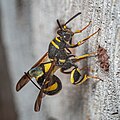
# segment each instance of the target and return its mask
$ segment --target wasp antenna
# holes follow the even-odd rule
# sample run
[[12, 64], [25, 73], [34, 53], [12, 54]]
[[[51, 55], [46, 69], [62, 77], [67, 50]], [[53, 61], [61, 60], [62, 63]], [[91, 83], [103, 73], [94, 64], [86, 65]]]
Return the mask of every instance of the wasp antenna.
[[82, 13], [80, 12], [78, 13], [68, 20], [64, 25], [68, 24], [68, 23], [76, 17]]
[[62, 30], [62, 26], [60, 24], [59, 20], [57, 18], [57, 23], [60, 29]]
[[41, 90], [33, 81], [25, 71], [24, 73], [35, 86], [40, 90]]

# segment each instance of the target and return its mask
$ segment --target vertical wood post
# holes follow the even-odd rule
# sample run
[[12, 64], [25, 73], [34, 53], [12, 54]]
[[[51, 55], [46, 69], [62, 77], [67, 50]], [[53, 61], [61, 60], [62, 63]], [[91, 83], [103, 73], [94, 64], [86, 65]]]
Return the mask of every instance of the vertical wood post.
[[[99, 45], [105, 48], [109, 56], [109, 72], [105, 72], [99, 65], [97, 57], [93, 58], [93, 57], [78, 63], [79, 67], [86, 65], [84, 64], [91, 66], [95, 71], [90, 75], [96, 75], [103, 79], [103, 82], [92, 79], [90, 79], [81, 85], [77, 86], [72, 85], [69, 80], [70, 76], [61, 74], [60, 72], [55, 73], [60, 77], [63, 84], [63, 88], [61, 92], [54, 96], [50, 97], [46, 97], [43, 99], [41, 111], [40, 113], [35, 113], [33, 110], [33, 105], [37, 95], [39, 91], [35, 89], [33, 85], [29, 84], [22, 90], [18, 93], [14, 92], [18, 110], [19, 112], [20, 120], [25, 120], [29, 119], [40, 120], [38, 119], [45, 120], [120, 120], [120, 64], [120, 13], [120, 4], [119, 0], [99, 0], [95, 1], [89, 0], [51, 0], [47, 1], [43, 0], [19, 0], [16, 2], [13, 0], [9, 4], [4, 10], [8, 11], [5, 17], [3, 22], [7, 22], [5, 29], [10, 28], [9, 30], [5, 31], [4, 36], [8, 36], [4, 40], [7, 47], [8, 56], [11, 74], [13, 80], [13, 90], [16, 83], [24, 71], [28, 70], [30, 65], [31, 65], [48, 50], [48, 46], [51, 40], [56, 36], [55, 29], [57, 25], [56, 20], [58, 18], [62, 24], [78, 12], [83, 13], [69, 24], [73, 31], [80, 29], [89, 23], [90, 20], [93, 23], [84, 31], [80, 34], [74, 37], [74, 43], [78, 42], [80, 39], [84, 38], [89, 35], [95, 31], [99, 28], [101, 28], [101, 31], [88, 40], [85, 44], [79, 47], [74, 50], [77, 56], [83, 54], [97, 51], [97, 46]], [[6, 1], [4, 5], [7, 5]], [[12, 10], [12, 12], [8, 10]]]

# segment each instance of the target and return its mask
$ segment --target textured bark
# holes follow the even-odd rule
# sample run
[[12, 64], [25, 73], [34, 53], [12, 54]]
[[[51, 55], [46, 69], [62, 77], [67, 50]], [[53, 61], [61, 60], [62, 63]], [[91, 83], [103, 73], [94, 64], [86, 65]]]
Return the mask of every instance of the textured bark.
[[[4, 33], [4, 42], [8, 56], [8, 60], [11, 76], [13, 80], [13, 88], [14, 96], [18, 110], [20, 120], [26, 120], [30, 119], [39, 120], [37, 119], [46, 120], [119, 120], [120, 118], [120, 53], [120, 4], [119, 0], [101, 0], [97, 1], [87, 0], [47, 0], [49, 1], [41, 0], [10, 0], [1, 0], [3, 13], [4, 15], [2, 19], [3, 23]], [[37, 95], [39, 91], [34, 87], [31, 83], [27, 85], [18, 93], [15, 92], [15, 85], [19, 79], [23, 74], [23, 72], [28, 70], [33, 63], [47, 51], [49, 43], [55, 36], [56, 23], [56, 19], [60, 19], [62, 24], [75, 14], [81, 11], [82, 13], [80, 16], [70, 23], [69, 25], [73, 30], [80, 29], [86, 25], [87, 25], [89, 21], [92, 21], [92, 25], [87, 29], [79, 35], [76, 35], [74, 39], [74, 43], [87, 36], [95, 31], [99, 28], [101, 28], [100, 33], [91, 38], [83, 45], [75, 49], [76, 55], [80, 55], [85, 53], [97, 51], [98, 44], [103, 47], [107, 50], [109, 57], [109, 62], [110, 66], [108, 72], [105, 72], [99, 65], [97, 57], [82, 61], [78, 63], [80, 68], [86, 64], [94, 68], [94, 72], [90, 75], [96, 75], [103, 79], [103, 82], [92, 79], [88, 80], [83, 85], [77, 86], [72, 85], [69, 81], [69, 76], [57, 72], [57, 75], [60, 77], [63, 84], [63, 89], [59, 94], [52, 97], [46, 97], [43, 99], [42, 106], [40, 113], [35, 113], [33, 110], [33, 105]], [[117, 112], [118, 110], [118, 114], [112, 114]]]

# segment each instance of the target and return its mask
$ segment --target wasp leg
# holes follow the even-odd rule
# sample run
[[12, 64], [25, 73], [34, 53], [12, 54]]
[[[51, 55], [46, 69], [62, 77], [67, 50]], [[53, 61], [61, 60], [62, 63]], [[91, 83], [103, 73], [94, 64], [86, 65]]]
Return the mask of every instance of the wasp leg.
[[[79, 67], [73, 63], [75, 62], [71, 60], [73, 59], [68, 59], [71, 57], [76, 57], [73, 55], [72, 55], [68, 56], [68, 57], [63, 65], [60, 70], [60, 71], [65, 74], [69, 74], [73, 71], [69, 70], [71, 71], [65, 71], [71, 69], [72, 68], [72, 69], [77, 68]], [[71, 67], [75, 67], [73, 68]]]
[[[77, 30], [73, 33], [75, 34], [80, 33], [86, 29], [88, 27], [89, 27], [92, 22], [91, 20], [88, 25], [87, 25], [83, 28], [81, 30]], [[72, 44], [72, 38], [69, 43]]]
[[[103, 81], [103, 80], [96, 76], [89, 76], [85, 74], [82, 79], [81, 79], [77, 81], [75, 81], [76, 79], [76, 77], [71, 77], [71, 83], [75, 85], [80, 85], [81, 84], [90, 78], [98, 79], [102, 81]], [[75, 76], [75, 75], [74, 74], [74, 76]]]
[[61, 68], [60, 71], [65, 74], [70, 74], [72, 71], [73, 70], [69, 71], [65, 71], [65, 70]]
[[71, 57], [75, 57], [76, 56], [72, 54], [70, 55], [69, 55], [65, 58], [68, 59]]
[[91, 37], [100, 31], [100, 27], [97, 31], [87, 37], [82, 40], [81, 40], [76, 44], [74, 44], [70, 45], [72, 44], [66, 46], [69, 48], [74, 48], [79, 46], [83, 44]]
[[66, 47], [66, 50], [68, 51], [68, 55], [69, 54], [73, 53]]
[[74, 62], [78, 62], [80, 60], [85, 59], [89, 57], [93, 57], [97, 56], [97, 52], [94, 52], [86, 54], [79, 56], [77, 56], [72, 59], [70, 59]]
[[78, 68], [74, 68], [71, 73], [71, 75], [70, 79], [71, 83], [77, 85], [75, 84], [79, 83], [80, 80], [78, 79], [81, 77], [80, 70]]
[[87, 69], [90, 71], [94, 71], [93, 70], [89, 68], [89, 69], [87, 68], [89, 67], [84, 67], [80, 69], [78, 69], [78, 68], [73, 70], [71, 73], [71, 78], [70, 79], [71, 83], [75, 85], [79, 85], [86, 81], [87, 79], [91, 78], [96, 79], [100, 79], [98, 80], [104, 81], [102, 79], [97, 76], [90, 76], [86, 74], [83, 75], [83, 77], [81, 76], [80, 71], [81, 70]]
[[74, 33], [74, 34], [79, 33], [80, 33], [85, 30], [88, 26], [91, 26], [89, 25], [93, 22], [91, 20], [88, 25], [87, 25], [83, 28], [80, 30], [76, 30]]
[[[86, 66], [82, 68], [81, 67], [80, 71], [86, 69], [91, 72], [95, 72], [94, 71], [91, 67]], [[70, 73], [74, 70], [66, 71], [65, 70], [61, 68], [60, 71], [65, 74], [72, 74]]]
[[[64, 71], [66, 70], [73, 66], [76, 68], [78, 67], [73, 63], [80, 61], [78, 60], [80, 60], [90, 57], [96, 56], [97, 54], [97, 52], [93, 52], [91, 53], [85, 54], [81, 56], [77, 56], [73, 55], [68, 56], [67, 60], [68, 59], [68, 61], [65, 62], [65, 63], [60, 70], [62, 73], [66, 74], [70, 74], [72, 71], [73, 70], [69, 71]], [[71, 63], [69, 60], [70, 56], [71, 57], [75, 57], [71, 59]], [[87, 66], [86, 68], [88, 68]], [[80, 70], [81, 70], [81, 69], [80, 68]]]

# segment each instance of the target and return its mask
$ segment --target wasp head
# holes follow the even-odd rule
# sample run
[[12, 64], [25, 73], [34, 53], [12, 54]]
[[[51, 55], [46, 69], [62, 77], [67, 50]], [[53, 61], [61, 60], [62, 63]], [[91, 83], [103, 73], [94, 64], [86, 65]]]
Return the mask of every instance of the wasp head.
[[62, 27], [57, 19], [58, 26], [59, 24], [59, 30], [58, 28], [57, 33], [62, 39], [63, 40], [67, 42], [71, 40], [74, 34], [71, 30], [71, 29], [66, 26], [67, 25], [62, 25]]
[[57, 32], [57, 33], [61, 38], [67, 42], [71, 40], [74, 34], [71, 30], [72, 29], [68, 28], [66, 27], [67, 26], [63, 27], [62, 31], [60, 28]]
[[71, 41], [72, 38], [74, 34], [71, 30], [71, 29], [66, 26], [67, 24], [79, 15], [82, 13], [80, 12], [78, 12], [78, 13], [68, 20], [65, 24], [61, 26], [61, 25], [58, 19], [57, 18], [57, 23], [60, 29], [57, 31], [57, 33], [62, 39], [63, 40], [68, 41], [66, 42]]

